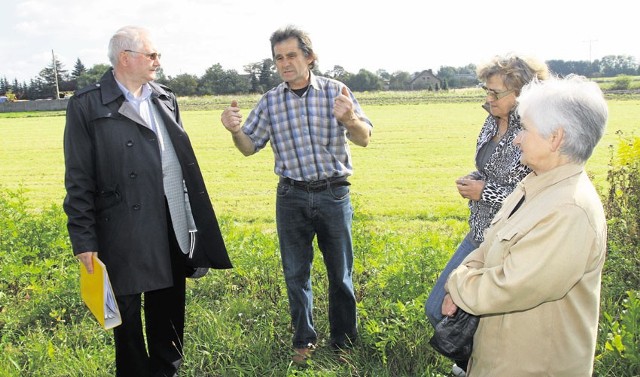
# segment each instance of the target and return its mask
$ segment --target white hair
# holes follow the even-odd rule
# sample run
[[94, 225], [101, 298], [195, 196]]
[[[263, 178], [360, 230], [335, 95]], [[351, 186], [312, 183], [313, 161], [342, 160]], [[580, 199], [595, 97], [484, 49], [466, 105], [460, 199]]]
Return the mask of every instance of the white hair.
[[117, 65], [119, 54], [125, 50], [131, 50], [136, 51], [142, 48], [144, 38], [149, 38], [150, 33], [147, 29], [136, 26], [124, 26], [115, 32], [115, 33], [110, 40], [108, 50], [108, 57], [113, 67]]
[[561, 127], [564, 131], [564, 140], [559, 152], [575, 162], [583, 163], [588, 160], [604, 133], [608, 116], [608, 108], [602, 92], [598, 84], [578, 75], [570, 75], [565, 78], [552, 78], [543, 81], [535, 80], [525, 86], [517, 100], [518, 104], [517, 109], [519, 116], [531, 119], [543, 137], [548, 137], [555, 131]]

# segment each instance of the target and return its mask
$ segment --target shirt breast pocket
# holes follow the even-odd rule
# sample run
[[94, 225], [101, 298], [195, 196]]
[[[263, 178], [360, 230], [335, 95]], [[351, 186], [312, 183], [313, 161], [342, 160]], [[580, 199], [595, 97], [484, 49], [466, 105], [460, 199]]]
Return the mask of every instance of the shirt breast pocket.
[[502, 229], [496, 233], [496, 237], [498, 241], [503, 242], [509, 242], [513, 240], [520, 233], [518, 229], [514, 227], [510, 227]]
[[522, 232], [520, 228], [516, 227], [507, 227], [502, 229], [496, 233], [496, 240], [500, 245], [501, 250], [502, 248], [502, 255], [503, 259], [511, 252], [511, 248], [515, 245], [522, 236]]

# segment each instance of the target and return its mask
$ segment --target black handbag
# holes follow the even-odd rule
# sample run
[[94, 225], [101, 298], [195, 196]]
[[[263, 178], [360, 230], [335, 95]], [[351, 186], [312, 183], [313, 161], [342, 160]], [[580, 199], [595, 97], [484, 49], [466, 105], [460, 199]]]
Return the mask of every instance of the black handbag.
[[435, 326], [434, 334], [429, 341], [429, 344], [439, 353], [453, 360], [465, 360], [470, 358], [472, 350], [474, 334], [478, 326], [480, 318], [479, 317], [468, 313], [459, 308], [453, 317], [446, 316]]

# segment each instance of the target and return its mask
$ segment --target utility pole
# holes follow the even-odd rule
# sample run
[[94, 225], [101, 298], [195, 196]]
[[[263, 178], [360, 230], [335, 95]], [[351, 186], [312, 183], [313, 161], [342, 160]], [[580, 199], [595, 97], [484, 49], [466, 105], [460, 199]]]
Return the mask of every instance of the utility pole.
[[55, 56], [53, 49], [52, 50], [52, 59], [53, 71], [55, 79], [56, 99], [60, 99], [59, 86], [58, 79], [57, 66]]
[[592, 45], [593, 43], [599, 41], [597, 40], [590, 39], [586, 41], [583, 41], [589, 44], [589, 63], [592, 63]]

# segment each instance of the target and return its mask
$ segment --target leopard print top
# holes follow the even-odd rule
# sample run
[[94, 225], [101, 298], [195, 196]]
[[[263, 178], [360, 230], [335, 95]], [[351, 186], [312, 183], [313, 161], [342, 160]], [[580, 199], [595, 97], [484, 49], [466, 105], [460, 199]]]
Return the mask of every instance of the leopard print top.
[[470, 232], [474, 240], [479, 243], [484, 240], [484, 232], [489, 226], [491, 221], [500, 208], [504, 199], [516, 188], [516, 184], [532, 171], [520, 162], [521, 150], [512, 143], [516, 136], [522, 129], [519, 116], [514, 111], [509, 114], [509, 122], [507, 131], [498, 142], [496, 148], [484, 166], [478, 166], [477, 159], [479, 150], [495, 136], [498, 130], [497, 120], [490, 114], [486, 119], [478, 137], [476, 149], [476, 170], [470, 174], [475, 179], [483, 180], [485, 184], [479, 201], [469, 200], [470, 215], [469, 220]]

